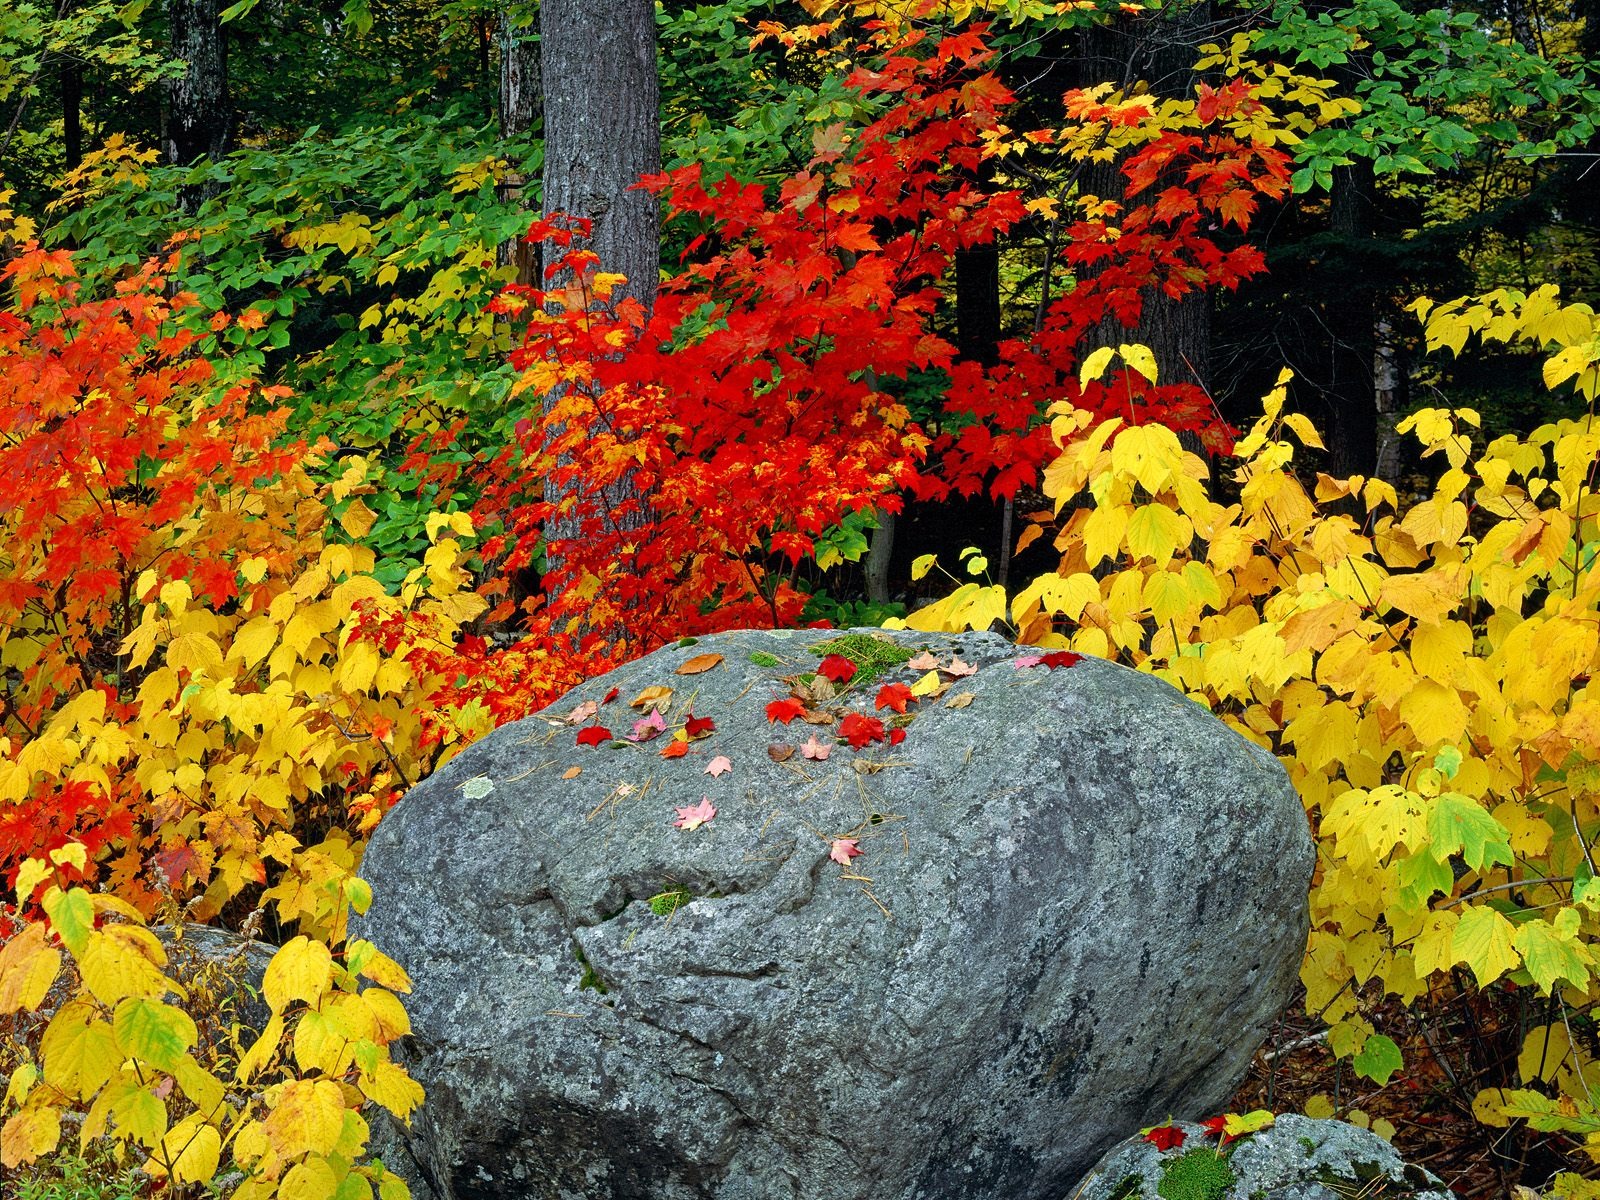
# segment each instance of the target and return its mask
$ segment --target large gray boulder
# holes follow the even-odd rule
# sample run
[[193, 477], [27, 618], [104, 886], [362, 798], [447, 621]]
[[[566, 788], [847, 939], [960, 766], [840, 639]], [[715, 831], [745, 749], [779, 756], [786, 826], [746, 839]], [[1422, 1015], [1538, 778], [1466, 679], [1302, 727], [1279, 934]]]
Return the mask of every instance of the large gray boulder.
[[[1226, 1101], [1271, 1021], [1289, 1001], [1304, 943], [1313, 852], [1302, 807], [1278, 764], [1161, 681], [1099, 660], [1018, 666], [1019, 649], [993, 635], [893, 634], [900, 659], [920, 650], [979, 669], [898, 716], [873, 704], [884, 682], [915, 683], [927, 670], [894, 662], [874, 681], [805, 700], [814, 722], [855, 712], [905, 727], [901, 744], [835, 745], [840, 725], [770, 722], [765, 708], [815, 672], [828, 632], [733, 632], [662, 650], [580, 687], [539, 716], [498, 730], [411, 791], [374, 833], [362, 868], [377, 897], [359, 929], [411, 971], [414, 1038], [402, 1056], [429, 1096], [404, 1138], [415, 1167], [441, 1200], [714, 1197], [718, 1200], [1057, 1200], [1111, 1143], [1168, 1112], [1201, 1115]], [[584, 747], [567, 713], [618, 690], [597, 716], [620, 740], [643, 714], [625, 705], [649, 686], [673, 687], [666, 737], [692, 713], [717, 725], [681, 758], [662, 758], [664, 740]], [[710, 799], [717, 815], [698, 829], [675, 828], [675, 812]], [[842, 644], [859, 660], [896, 656], [859, 631]], [[834, 748], [824, 761], [799, 750], [812, 736]], [[677, 669], [708, 654], [722, 661], [693, 675]], [[717, 755], [732, 762], [725, 774], [705, 773]]]

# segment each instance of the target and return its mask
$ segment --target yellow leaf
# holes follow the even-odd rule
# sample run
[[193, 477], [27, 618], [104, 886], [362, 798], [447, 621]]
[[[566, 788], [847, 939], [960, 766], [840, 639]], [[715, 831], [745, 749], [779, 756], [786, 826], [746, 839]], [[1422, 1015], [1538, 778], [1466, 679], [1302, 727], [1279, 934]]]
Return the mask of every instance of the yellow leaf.
[[385, 1043], [410, 1032], [409, 1017], [399, 999], [391, 992], [381, 987], [370, 987], [360, 993], [360, 999], [370, 1010], [379, 1028], [380, 1040]]
[[424, 1096], [423, 1088], [395, 1063], [385, 1061], [379, 1062], [373, 1073], [362, 1072], [358, 1081], [358, 1086], [363, 1095], [402, 1119], [406, 1119], [414, 1108], [423, 1102]]
[[84, 984], [101, 1003], [111, 1008], [127, 996], [160, 997], [172, 987], [157, 965], [165, 962], [165, 954], [156, 936], [145, 929], [124, 925], [109, 925], [105, 929], [92, 932], [78, 961]]
[[[51, 875], [50, 869], [42, 859], [28, 858], [18, 870], [15, 892], [19, 905], [26, 905], [30, 900], [39, 883]], [[0, 1012], [7, 1011], [0, 1005]]]
[[359, 540], [366, 537], [375, 522], [377, 514], [358, 497], [351, 501], [339, 519], [342, 528], [352, 539]]
[[1054, 220], [1057, 215], [1058, 201], [1051, 197], [1039, 197], [1025, 203], [1024, 207], [1028, 211], [1041, 215], [1047, 219]]
[[344, 1122], [345, 1104], [343, 1094], [338, 1084], [330, 1080], [292, 1080], [282, 1086], [264, 1123], [267, 1139], [279, 1156], [290, 1158], [305, 1154], [326, 1154], [337, 1144]]
[[[1121, 344], [1118, 349], [1121, 356], [1127, 364], [1153, 384], [1157, 382], [1157, 364], [1154, 354], [1148, 347], [1141, 344]], [[1165, 428], [1156, 425], [1152, 428]]]
[[1175, 433], [1167, 427], [1157, 424], [1124, 427], [1111, 446], [1111, 462], [1114, 470], [1131, 476], [1153, 496], [1168, 488], [1181, 467], [1183, 451]]
[[240, 1059], [237, 1070], [237, 1075], [241, 1082], [247, 1082], [270, 1062], [277, 1050], [284, 1034], [284, 1019], [281, 1012], [274, 1012], [270, 1018], [267, 1025], [261, 1034]]
[[60, 1139], [59, 1111], [53, 1107], [37, 1106], [25, 1108], [10, 1118], [0, 1130], [0, 1164], [10, 1168], [17, 1168], [55, 1149]]
[[1452, 935], [1451, 952], [1453, 963], [1463, 963], [1472, 969], [1481, 988], [1505, 973], [1516, 969], [1522, 960], [1513, 948], [1514, 927], [1498, 910], [1482, 906], [1469, 906], [1460, 916]]
[[[85, 867], [87, 859], [86, 847], [80, 842], [70, 842], [49, 852], [48, 856], [51, 863], [59, 866], [64, 863], [69, 863], [81, 871]], [[103, 702], [104, 694], [96, 692], [101, 696]]]
[[1325, 445], [1310, 419], [1305, 415], [1297, 413], [1292, 413], [1283, 416], [1283, 423], [1295, 433], [1303, 444], [1309, 447], [1317, 449], [1326, 449]]
[[1140, 505], [1128, 520], [1126, 535], [1128, 548], [1132, 556], [1151, 558], [1158, 569], [1164, 568], [1178, 549], [1187, 549], [1193, 534], [1192, 526], [1188, 519], [1161, 504]]
[[673, 689], [663, 685], [650, 685], [641, 690], [634, 698], [628, 701], [629, 707], [644, 710], [652, 707], [665, 713], [670, 706]]
[[251, 620], [239, 628], [234, 634], [229, 653], [231, 657], [238, 657], [246, 669], [252, 668], [266, 656], [276, 644], [278, 635], [277, 625], [268, 617], [260, 616]]
[[40, 1050], [46, 1082], [79, 1099], [86, 1099], [99, 1091], [118, 1069], [123, 1059], [111, 1026], [98, 1016], [94, 1006], [81, 997], [63, 1006], [52, 1019], [41, 1039]]
[[266, 967], [261, 991], [273, 1013], [282, 1012], [289, 1003], [298, 999], [314, 1007], [330, 986], [332, 979], [332, 956], [327, 946], [301, 935], [291, 940], [279, 949]]
[[1085, 388], [1089, 382], [1100, 379], [1115, 356], [1115, 350], [1108, 345], [1095, 350], [1086, 357], [1080, 369], [1080, 387]]
[[202, 677], [213, 682], [221, 679], [224, 674], [224, 660], [221, 649], [213, 638], [203, 633], [187, 633], [174, 638], [168, 646], [166, 658], [169, 666], [175, 669], [187, 669], [192, 677]]
[[385, 988], [395, 991], [407, 992], [411, 991], [411, 981], [402, 967], [391, 958], [381, 953], [371, 942], [358, 939], [348, 945], [347, 954], [350, 970]]
[[287, 1171], [278, 1187], [277, 1200], [338, 1200], [339, 1177], [330, 1163], [325, 1158], [317, 1157], [296, 1164]]
[[927, 672], [911, 686], [911, 694], [920, 697], [935, 695], [939, 693], [943, 686], [941, 677], [937, 670]]
[[1571, 1052], [1571, 1044], [1564, 1024], [1534, 1026], [1525, 1036], [1518, 1060], [1519, 1075], [1522, 1082], [1531, 1083], [1535, 1081], [1551, 1082]]
[[22, 1010], [35, 1010], [44, 1000], [59, 971], [62, 954], [47, 943], [48, 931], [43, 923], [33, 922], [0, 946], [0, 1015]]
[[296, 1062], [304, 1075], [321, 1074], [338, 1076], [349, 1066], [353, 1058], [353, 1047], [344, 1034], [335, 1028], [323, 1012], [312, 1010], [302, 1014], [296, 1026], [293, 1045]]
[[175, 1184], [209, 1182], [216, 1173], [222, 1144], [216, 1127], [204, 1123], [199, 1114], [189, 1114], [166, 1132], [143, 1168], [152, 1175], [170, 1177]]

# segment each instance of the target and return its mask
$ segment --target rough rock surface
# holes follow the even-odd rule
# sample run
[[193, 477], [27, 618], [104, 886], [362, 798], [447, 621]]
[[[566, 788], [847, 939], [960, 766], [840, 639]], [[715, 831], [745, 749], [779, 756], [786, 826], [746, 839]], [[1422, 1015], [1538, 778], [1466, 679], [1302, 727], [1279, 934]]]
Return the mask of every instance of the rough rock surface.
[[1141, 1137], [1114, 1148], [1071, 1194], [1071, 1200], [1215, 1200], [1343, 1200], [1354, 1195], [1370, 1200], [1450, 1200], [1452, 1194], [1436, 1176], [1419, 1167], [1408, 1165], [1388, 1143], [1371, 1132], [1338, 1120], [1317, 1120], [1295, 1114], [1284, 1114], [1269, 1129], [1249, 1136], [1226, 1153], [1226, 1165], [1234, 1180], [1221, 1191], [1204, 1191], [1194, 1180], [1187, 1188], [1180, 1183], [1182, 1167], [1174, 1177], [1173, 1166], [1192, 1154], [1214, 1155], [1217, 1141], [1197, 1125], [1180, 1124], [1187, 1137], [1183, 1145], [1163, 1152]]
[[[373, 836], [362, 868], [377, 897], [356, 935], [371, 938], [412, 972], [414, 1038], [402, 1056], [429, 1093], [406, 1147], [441, 1200], [714, 1197], [720, 1200], [1030, 1200], [1059, 1197], [1112, 1142], [1165, 1113], [1201, 1114], [1224, 1102], [1293, 987], [1307, 929], [1305, 898], [1314, 856], [1301, 806], [1278, 764], [1160, 681], [1098, 660], [1018, 669], [1018, 648], [993, 635], [895, 634], [901, 646], [980, 668], [899, 717], [872, 708], [882, 682], [914, 682], [926, 672], [901, 666], [812, 710], [859, 712], [906, 724], [902, 744], [835, 745], [825, 762], [782, 750], [833, 739], [838, 726], [770, 723], [764, 708], [819, 665], [816, 646], [836, 634], [735, 632], [665, 649], [582, 686], [542, 714], [484, 738], [406, 796]], [[584, 747], [562, 714], [621, 689], [598, 719], [621, 739], [642, 714], [626, 704], [650, 685], [674, 687], [667, 736], [692, 712], [717, 724], [680, 759], [660, 757], [665, 741]], [[708, 797], [717, 817], [695, 830], [674, 828], [674, 811]], [[829, 858], [833, 838], [857, 838], [863, 854], [846, 867]], [[724, 656], [703, 674], [675, 674], [692, 657]], [[659, 897], [679, 888], [694, 897], [675, 910]], [[719, 777], [704, 772], [718, 754], [733, 764]]]

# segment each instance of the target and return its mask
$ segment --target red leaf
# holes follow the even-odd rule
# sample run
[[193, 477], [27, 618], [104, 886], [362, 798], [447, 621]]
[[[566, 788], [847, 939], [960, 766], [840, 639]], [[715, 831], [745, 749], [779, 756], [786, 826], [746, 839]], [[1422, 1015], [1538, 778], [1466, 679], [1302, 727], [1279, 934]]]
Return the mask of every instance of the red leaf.
[[829, 858], [843, 866], [848, 866], [851, 859], [864, 853], [859, 848], [857, 839], [847, 838], [836, 838], [831, 840]]
[[847, 683], [856, 674], [856, 666], [851, 660], [836, 654], [830, 654], [822, 659], [816, 673], [835, 683]]
[[667, 759], [672, 759], [684, 757], [688, 750], [688, 742], [676, 739], [672, 739], [660, 752], [660, 756]]
[[582, 746], [594, 747], [612, 740], [613, 736], [610, 730], [598, 725], [594, 725], [583, 728], [577, 735], [577, 745]]
[[1180, 1127], [1172, 1125], [1157, 1127], [1151, 1127], [1143, 1131], [1143, 1137], [1163, 1152], [1183, 1145], [1186, 1139], [1186, 1134]]
[[1071, 667], [1082, 661], [1083, 655], [1070, 651], [1057, 651], [1042, 655], [1041, 662], [1050, 669]]
[[768, 720], [775, 723], [782, 723], [787, 724], [795, 718], [803, 715], [805, 711], [805, 705], [800, 700], [790, 697], [784, 699], [773, 701], [768, 704], [765, 710]]
[[846, 715], [841, 722], [838, 732], [852, 747], [858, 751], [870, 743], [885, 740], [885, 731], [881, 720], [853, 712]]
[[605, 695], [601, 702], [602, 705], [612, 703], [619, 695], [619, 688], [613, 687]]
[[888, 742], [891, 746], [900, 744], [906, 739], [906, 730], [901, 727], [897, 727], [890, 730], [888, 734]]
[[1226, 1116], [1218, 1115], [1199, 1122], [1209, 1135], [1219, 1136], [1226, 1140], [1225, 1128], [1226, 1124]]
[[684, 728], [685, 732], [689, 738], [694, 739], [710, 733], [716, 728], [714, 719], [695, 717], [692, 713], [687, 716]]
[[897, 713], [905, 714], [907, 703], [917, 703], [909, 686], [903, 683], [896, 682], [883, 685], [877, 694], [875, 705], [877, 709], [889, 708]]

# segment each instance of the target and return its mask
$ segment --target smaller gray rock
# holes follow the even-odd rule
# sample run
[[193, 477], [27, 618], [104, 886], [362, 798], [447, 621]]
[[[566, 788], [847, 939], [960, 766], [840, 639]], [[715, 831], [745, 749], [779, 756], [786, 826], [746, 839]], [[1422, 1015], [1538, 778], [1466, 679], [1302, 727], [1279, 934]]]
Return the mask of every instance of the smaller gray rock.
[[[1213, 1169], [1209, 1158], [1217, 1153], [1217, 1140], [1196, 1123], [1176, 1122], [1187, 1136], [1182, 1146], [1162, 1151], [1140, 1136], [1114, 1147], [1070, 1194], [1070, 1200], [1338, 1200], [1358, 1194], [1366, 1200], [1451, 1200], [1451, 1193], [1434, 1174], [1406, 1162], [1387, 1142], [1368, 1131], [1339, 1120], [1318, 1120], [1287, 1112], [1266, 1130], [1243, 1138], [1223, 1152], [1227, 1171]], [[1204, 1163], [1194, 1155], [1208, 1156]]]

